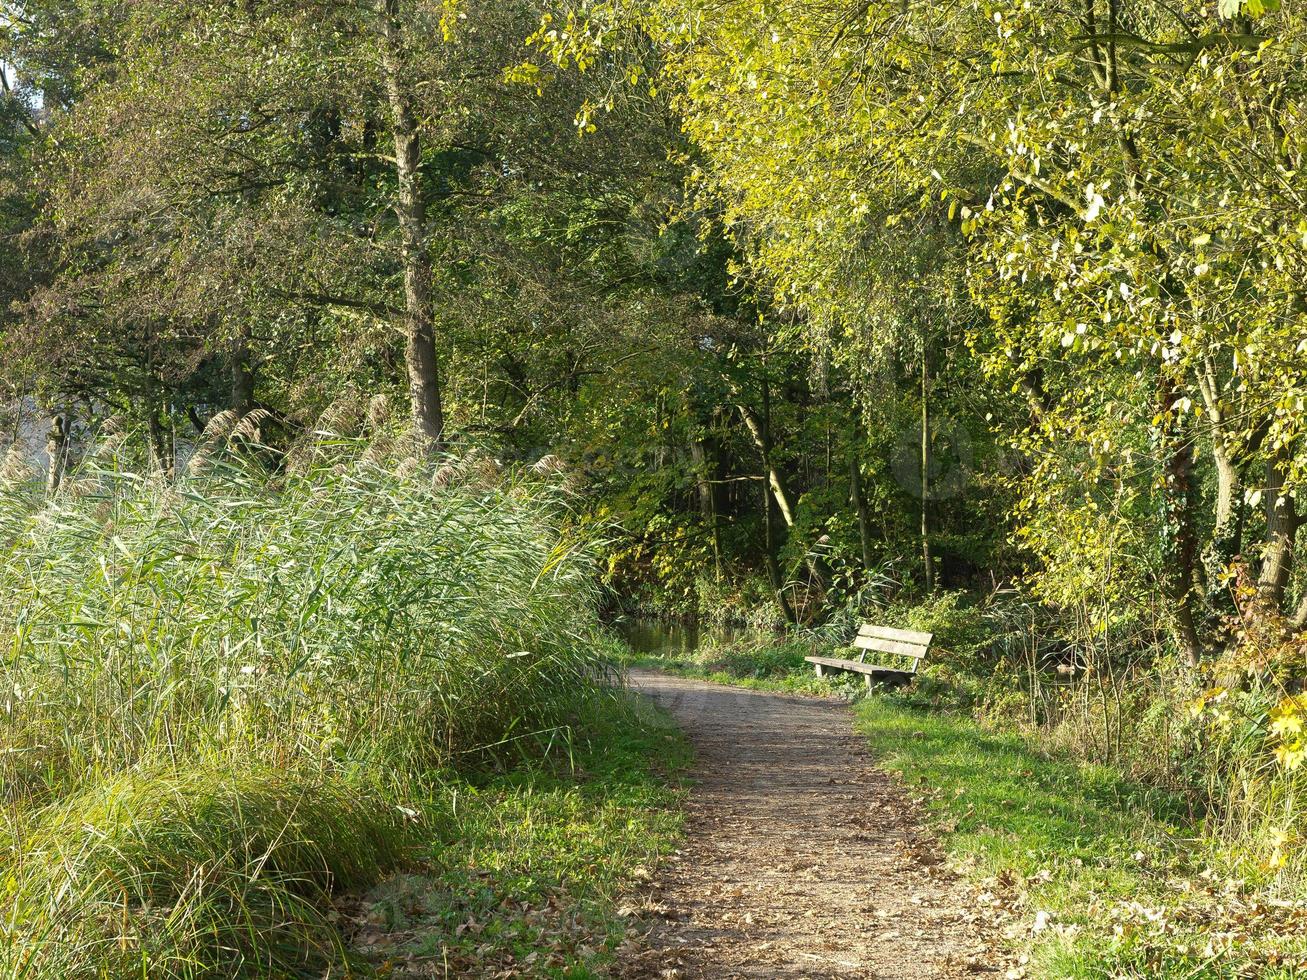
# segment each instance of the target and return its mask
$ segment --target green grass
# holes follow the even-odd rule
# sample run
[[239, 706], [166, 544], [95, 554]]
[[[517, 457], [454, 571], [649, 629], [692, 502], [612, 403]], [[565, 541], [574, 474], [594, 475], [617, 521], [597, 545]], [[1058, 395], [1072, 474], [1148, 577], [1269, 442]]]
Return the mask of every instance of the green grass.
[[95, 784], [39, 814], [10, 844], [5, 899], [5, 941], [0, 947], [0, 973], [7, 977], [248, 976], [287, 976], [324, 969], [344, 959], [343, 939], [324, 914], [329, 892], [365, 886], [415, 856], [418, 836], [372, 787], [340, 779], [251, 768], [233, 772], [198, 768], [149, 775], [127, 774]]
[[566, 492], [547, 480], [499, 480], [456, 461], [434, 475], [435, 465], [344, 440], [325, 439], [300, 447], [277, 474], [231, 455], [208, 455], [174, 483], [133, 469], [130, 444], [110, 438], [48, 502], [30, 482], [0, 485], [0, 862], [0, 978], [203, 977], [298, 977], [346, 967], [349, 961], [329, 908], [335, 895], [365, 888], [435, 852], [431, 841], [463, 842], [466, 813], [450, 786], [476, 786], [484, 774], [566, 759], [625, 699], [601, 682], [610, 645], [598, 623], [594, 564], [585, 543], [570, 536]]
[[[515, 968], [543, 977], [605, 976], [626, 931], [623, 902], [679, 838], [678, 774], [687, 760], [687, 748], [667, 719], [641, 699], [608, 700], [583, 737], [533, 764], [474, 780], [449, 774], [404, 812], [384, 805], [372, 786], [292, 782], [285, 774], [246, 772], [237, 775], [199, 770], [149, 779], [122, 777], [72, 799], [42, 821], [40, 837], [22, 841], [21, 858], [13, 866], [16, 908], [52, 903], [64, 911], [33, 959], [0, 958], [7, 976], [255, 976], [482, 975]], [[31, 952], [31, 944], [17, 944], [9, 953]]]
[[[986, 903], [979, 909], [1014, 953], [1029, 957], [1025, 975], [1035, 978], [1307, 978], [1307, 907], [1293, 905], [1293, 888], [1276, 897], [1274, 875], [1258, 868], [1249, 855], [1225, 849], [1179, 797], [1126, 777], [1119, 770], [1048, 750], [1019, 731], [995, 731], [972, 720], [953, 676], [958, 646], [975, 647], [977, 627], [968, 621], [942, 637], [949, 642], [912, 689], [868, 697], [860, 678], [816, 679], [802, 658], [813, 650], [809, 642], [738, 638], [675, 657], [629, 656], [634, 664], [722, 683], [791, 693], [841, 695], [855, 702], [856, 722], [884, 766], [899, 773], [911, 793], [925, 799], [939, 836], [954, 862], [977, 883]], [[900, 609], [896, 623], [932, 630], [935, 620], [917, 621]]]
[[516, 969], [540, 977], [591, 977], [611, 974], [615, 952], [627, 935], [628, 891], [649, 878], [660, 857], [675, 845], [680, 829], [678, 774], [688, 759], [686, 746], [668, 720], [642, 701], [616, 709], [595, 738], [578, 750], [568, 763], [526, 767], [480, 784], [464, 783], [448, 788], [447, 802], [456, 816], [429, 848], [423, 871], [393, 878], [373, 891], [356, 908], [372, 941], [367, 957], [374, 965], [403, 962], [421, 975], [483, 975]]
[[676, 675], [754, 689], [806, 695], [856, 697], [866, 690], [865, 682], [860, 675], [836, 675], [819, 678], [803, 657], [820, 653], [829, 655], [829, 651], [802, 640], [779, 642], [774, 638], [760, 635], [741, 637], [726, 643], [706, 645], [692, 654], [656, 655], [628, 652], [622, 660], [629, 666], [665, 671]]
[[[960, 714], [928, 713], [902, 705], [889, 697], [868, 698], [857, 706], [857, 728], [867, 736], [881, 764], [898, 773], [912, 790], [924, 796], [947, 851], [994, 899], [990, 909], [1018, 947], [1029, 949], [1031, 977], [1233, 978], [1307, 976], [1307, 937], [1295, 912], [1274, 906], [1224, 870], [1179, 799], [1130, 781], [1114, 770], [1039, 751], [1019, 735], [990, 733]], [[1040, 912], [1047, 913], [1046, 927], [1034, 932]]]

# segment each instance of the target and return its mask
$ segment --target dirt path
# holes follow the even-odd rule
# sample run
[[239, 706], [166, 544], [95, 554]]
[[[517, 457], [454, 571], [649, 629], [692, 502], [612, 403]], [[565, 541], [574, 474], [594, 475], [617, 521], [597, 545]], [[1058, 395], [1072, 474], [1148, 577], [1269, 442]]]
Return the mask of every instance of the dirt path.
[[863, 740], [853, 732], [848, 708], [839, 702], [793, 697], [718, 686], [651, 672], [632, 672], [632, 686], [656, 699], [683, 727], [698, 753], [688, 804], [687, 845], [659, 874], [651, 894], [649, 911], [655, 922], [644, 949], [625, 964], [623, 975], [674, 978], [949, 978], [971, 976], [987, 969], [983, 943], [964, 915], [972, 899], [967, 888], [944, 868], [935, 847], [902, 789], [874, 765]]

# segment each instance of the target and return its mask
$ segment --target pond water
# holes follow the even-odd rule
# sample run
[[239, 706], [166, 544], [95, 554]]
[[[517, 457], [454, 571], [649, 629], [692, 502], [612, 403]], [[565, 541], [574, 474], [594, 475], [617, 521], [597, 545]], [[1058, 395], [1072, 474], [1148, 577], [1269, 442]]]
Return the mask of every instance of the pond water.
[[613, 625], [634, 651], [641, 654], [672, 657], [689, 655], [698, 650], [701, 644], [726, 642], [737, 636], [740, 631], [729, 627], [709, 627], [692, 620], [687, 621], [640, 617], [626, 617]]

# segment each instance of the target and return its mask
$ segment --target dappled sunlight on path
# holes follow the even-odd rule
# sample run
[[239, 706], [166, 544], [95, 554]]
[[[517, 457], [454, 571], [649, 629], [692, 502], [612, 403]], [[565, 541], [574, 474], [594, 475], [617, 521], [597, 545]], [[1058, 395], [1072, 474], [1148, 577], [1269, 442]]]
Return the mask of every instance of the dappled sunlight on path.
[[991, 969], [982, 941], [965, 915], [969, 892], [946, 868], [906, 793], [873, 764], [864, 740], [853, 732], [850, 713], [843, 703], [730, 688], [643, 671], [631, 673], [632, 687], [655, 698], [684, 728], [696, 751], [685, 848], [659, 873], [645, 912], [655, 921], [646, 946], [626, 964], [625, 976], [702, 977], [925, 978], [970, 976]]

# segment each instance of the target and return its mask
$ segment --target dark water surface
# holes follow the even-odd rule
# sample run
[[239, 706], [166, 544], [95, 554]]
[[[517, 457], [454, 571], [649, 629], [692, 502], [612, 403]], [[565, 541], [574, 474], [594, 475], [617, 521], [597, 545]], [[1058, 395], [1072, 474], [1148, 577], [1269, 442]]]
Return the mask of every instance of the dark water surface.
[[626, 617], [615, 624], [617, 630], [636, 653], [660, 656], [675, 656], [692, 654], [705, 644], [726, 642], [739, 635], [740, 631], [729, 627], [705, 626], [696, 621], [686, 621], [639, 617]]

